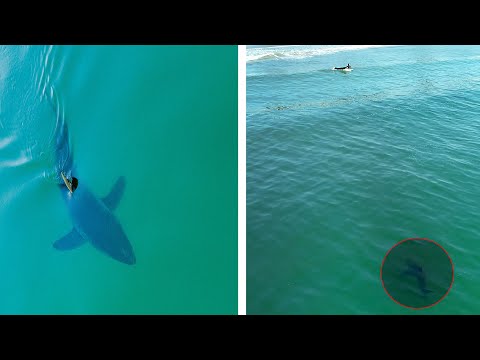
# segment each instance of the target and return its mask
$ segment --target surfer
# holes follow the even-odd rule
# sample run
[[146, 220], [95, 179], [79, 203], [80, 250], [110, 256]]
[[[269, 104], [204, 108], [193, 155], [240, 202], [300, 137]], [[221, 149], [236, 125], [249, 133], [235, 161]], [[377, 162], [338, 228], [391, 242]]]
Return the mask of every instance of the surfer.
[[78, 179], [74, 177], [72, 177], [72, 181], [68, 180], [64, 174], [65, 173], [61, 172], [61, 175], [64, 182], [68, 189], [69, 189], [70, 193], [73, 193], [76, 189], [78, 185]]
[[347, 66], [343, 67], [335, 67], [335, 70], [340, 70], [351, 69], [351, 67], [349, 63], [348, 62]]

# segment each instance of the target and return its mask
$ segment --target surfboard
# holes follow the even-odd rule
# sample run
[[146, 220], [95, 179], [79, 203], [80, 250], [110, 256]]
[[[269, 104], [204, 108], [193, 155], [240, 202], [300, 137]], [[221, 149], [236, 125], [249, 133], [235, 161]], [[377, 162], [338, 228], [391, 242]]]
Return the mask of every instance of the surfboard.
[[345, 69], [338, 69], [332, 68], [332, 70], [347, 72], [351, 72], [353, 70], [352, 68], [348, 69], [347, 68]]
[[72, 188], [72, 184], [70, 182], [65, 176], [63, 172], [61, 172], [61, 175], [64, 182], [68, 189], [69, 189], [70, 193], [73, 193], [74, 189]]

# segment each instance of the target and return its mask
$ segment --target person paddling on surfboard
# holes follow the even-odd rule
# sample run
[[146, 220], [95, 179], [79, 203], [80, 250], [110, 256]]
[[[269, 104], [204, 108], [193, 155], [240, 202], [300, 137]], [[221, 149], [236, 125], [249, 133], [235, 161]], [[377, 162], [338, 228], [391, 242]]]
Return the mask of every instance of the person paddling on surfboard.
[[61, 172], [61, 176], [65, 184], [71, 193], [73, 193], [76, 189], [78, 186], [78, 179], [74, 177], [73, 176], [71, 181], [65, 176], [63, 172]]
[[347, 66], [343, 67], [335, 67], [336, 70], [338, 70], [351, 69], [351, 67], [349, 63]]

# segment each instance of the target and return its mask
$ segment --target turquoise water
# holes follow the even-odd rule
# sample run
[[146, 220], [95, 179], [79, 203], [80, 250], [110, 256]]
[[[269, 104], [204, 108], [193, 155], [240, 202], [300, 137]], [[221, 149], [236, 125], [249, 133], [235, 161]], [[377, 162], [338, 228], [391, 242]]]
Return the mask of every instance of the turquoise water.
[[[399, 46], [377, 47], [342, 46], [289, 46], [285, 47], [247, 47], [247, 313], [290, 314], [479, 314], [480, 310], [479, 266], [480, 160], [480, 46]], [[393, 245], [408, 237], [425, 237], [438, 242], [449, 254], [455, 267], [455, 278], [451, 291], [440, 303], [429, 309], [415, 311], [401, 307], [388, 297], [381, 285], [380, 268], [384, 256]], [[331, 70], [351, 63], [353, 71], [346, 73]]]
[[[235, 314], [237, 309], [237, 46], [0, 46], [0, 314]], [[107, 194], [118, 177], [126, 176], [125, 192], [115, 214], [134, 249], [137, 264], [127, 265], [110, 258], [88, 244], [67, 252], [56, 251], [51, 244], [72, 230], [72, 222], [56, 185], [55, 160], [55, 136], [56, 116], [46, 100], [52, 87], [56, 90], [61, 111], [68, 125], [74, 160], [78, 169], [79, 185], [86, 184], [99, 199]]]

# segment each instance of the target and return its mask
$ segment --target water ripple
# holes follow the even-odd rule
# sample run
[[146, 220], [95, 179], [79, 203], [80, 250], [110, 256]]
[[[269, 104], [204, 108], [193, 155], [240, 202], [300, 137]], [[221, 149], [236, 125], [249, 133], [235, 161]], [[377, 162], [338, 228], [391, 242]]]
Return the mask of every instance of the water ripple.
[[[249, 308], [256, 313], [404, 313], [385, 294], [379, 283], [379, 268], [386, 251], [401, 239], [414, 236], [429, 237], [441, 243], [449, 252], [458, 270], [456, 283], [444, 306], [432, 309], [432, 312], [459, 313], [478, 312], [477, 298], [480, 294], [474, 285], [479, 269], [477, 214], [480, 201], [479, 169], [480, 143], [478, 138], [480, 109], [477, 105], [480, 89], [477, 73], [480, 67], [476, 62], [480, 47], [462, 47], [465, 55], [447, 47], [397, 48], [365, 51], [365, 58], [360, 57], [361, 50], [348, 59], [358, 67], [347, 76], [312, 70], [327, 64], [326, 57], [296, 63], [304, 68], [294, 72], [292, 64], [282, 66], [282, 61], [268, 62], [279, 69], [273, 76], [251, 76], [247, 81], [247, 237], [249, 275], [247, 285]], [[252, 62], [252, 71], [267, 72], [266, 62]], [[333, 55], [328, 62], [343, 62]]]

